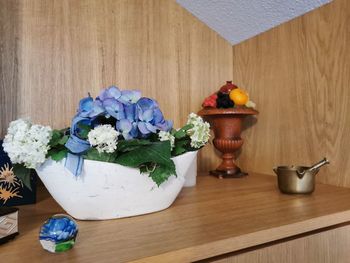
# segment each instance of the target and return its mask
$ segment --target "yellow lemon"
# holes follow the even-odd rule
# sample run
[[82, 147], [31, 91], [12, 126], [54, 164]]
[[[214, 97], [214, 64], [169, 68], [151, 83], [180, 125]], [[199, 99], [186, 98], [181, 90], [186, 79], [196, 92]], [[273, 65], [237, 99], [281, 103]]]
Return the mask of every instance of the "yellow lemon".
[[237, 105], [244, 105], [248, 102], [249, 98], [248, 94], [244, 91], [238, 88], [234, 89], [229, 93], [229, 95], [230, 99]]

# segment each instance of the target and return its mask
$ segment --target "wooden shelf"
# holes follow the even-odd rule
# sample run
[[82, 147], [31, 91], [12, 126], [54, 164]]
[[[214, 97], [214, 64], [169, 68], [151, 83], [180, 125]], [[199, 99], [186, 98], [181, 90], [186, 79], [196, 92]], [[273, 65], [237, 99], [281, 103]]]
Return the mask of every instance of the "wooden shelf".
[[78, 221], [79, 227], [79, 234], [76, 246], [71, 251], [61, 254], [51, 254], [43, 250], [38, 241], [38, 233], [41, 225], [50, 215], [64, 212], [46, 192], [42, 191], [37, 204], [20, 207], [20, 235], [14, 240], [0, 247], [0, 256], [10, 262], [23, 260], [35, 262], [41, 261], [60, 262], [72, 261], [77, 262], [119, 262], [132, 261], [167, 262], [171, 261], [185, 262], [203, 259], [269, 242], [350, 221], [350, 189], [318, 184], [313, 195], [284, 195], [279, 193], [276, 184], [276, 177], [257, 174], [251, 174], [246, 178], [221, 180], [205, 175], [199, 175], [196, 188], [184, 188], [171, 208], [157, 213], [130, 218], [105, 221]]

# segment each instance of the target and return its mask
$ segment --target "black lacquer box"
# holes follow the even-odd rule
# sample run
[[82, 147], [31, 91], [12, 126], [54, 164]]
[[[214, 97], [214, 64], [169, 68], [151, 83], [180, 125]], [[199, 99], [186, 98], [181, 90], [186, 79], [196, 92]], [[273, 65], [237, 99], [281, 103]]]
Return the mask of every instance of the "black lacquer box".
[[28, 189], [23, 183], [15, 174], [12, 168], [12, 164], [7, 154], [3, 150], [2, 144], [2, 140], [0, 140], [0, 207], [5, 206], [16, 206], [28, 204], [32, 204], [36, 202], [36, 181], [37, 177], [34, 171], [33, 173], [32, 171], [30, 181], [32, 190]]

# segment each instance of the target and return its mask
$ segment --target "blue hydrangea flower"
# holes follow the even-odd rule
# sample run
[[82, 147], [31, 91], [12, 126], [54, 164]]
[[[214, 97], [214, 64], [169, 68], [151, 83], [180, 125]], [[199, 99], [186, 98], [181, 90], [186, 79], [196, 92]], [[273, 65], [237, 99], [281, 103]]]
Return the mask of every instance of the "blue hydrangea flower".
[[89, 114], [93, 106], [93, 98], [90, 96], [87, 97], [82, 99], [81, 99], [79, 103], [78, 114], [83, 117], [88, 117]]
[[160, 111], [158, 103], [156, 101], [149, 98], [141, 98], [136, 104], [136, 110], [138, 117], [138, 129], [142, 135], [147, 135], [151, 133], [156, 133], [157, 130], [168, 131], [172, 128], [172, 122], [165, 120], [161, 111]]
[[169, 131], [172, 127], [172, 121], [165, 120], [157, 102], [149, 98], [141, 98], [141, 92], [137, 90], [128, 90], [120, 91], [115, 85], [101, 91], [98, 97], [94, 100], [90, 95], [80, 101], [78, 112], [71, 125], [71, 135], [65, 146], [73, 153], [78, 154], [82, 153], [91, 147], [86, 140], [79, 138], [79, 129], [78, 124], [81, 123], [93, 126], [99, 125], [100, 116], [107, 118], [114, 118], [116, 121], [116, 128], [122, 135], [125, 139], [142, 138], [146, 138], [152, 133], [156, 133], [159, 131]]
[[122, 93], [121, 92], [118, 87], [114, 86], [112, 86], [106, 89], [102, 90], [97, 98], [99, 100], [104, 101], [106, 99], [110, 98], [118, 100], [121, 96]]
[[141, 92], [137, 90], [125, 90], [121, 92], [121, 95], [119, 99], [118, 100], [122, 103], [126, 105], [135, 104], [141, 97]]
[[136, 106], [135, 104], [131, 104], [129, 105], [125, 105], [124, 107], [125, 115], [125, 119], [129, 120], [130, 121], [137, 121]]
[[138, 119], [136, 113], [136, 106], [135, 104], [132, 104], [128, 105], [124, 105], [125, 118], [118, 121], [117, 121], [116, 125], [116, 129], [122, 134], [123, 138], [127, 140], [139, 137], [139, 133], [137, 125], [138, 121]]
[[134, 138], [138, 138], [139, 136], [138, 126], [136, 121], [128, 120], [129, 119], [125, 119], [118, 121], [116, 124], [116, 129], [120, 132], [124, 139], [129, 140]]
[[101, 101], [97, 100], [92, 100], [94, 99], [90, 96], [86, 97], [79, 101], [79, 106], [77, 115], [81, 117], [85, 117], [94, 118], [105, 113], [105, 109], [104, 109]]
[[[103, 106], [109, 115], [115, 118], [115, 119], [120, 120], [125, 119], [125, 115], [124, 108], [123, 104], [113, 98], [108, 98], [104, 100], [103, 99], [102, 104]], [[107, 115], [106, 117], [108, 117]]]

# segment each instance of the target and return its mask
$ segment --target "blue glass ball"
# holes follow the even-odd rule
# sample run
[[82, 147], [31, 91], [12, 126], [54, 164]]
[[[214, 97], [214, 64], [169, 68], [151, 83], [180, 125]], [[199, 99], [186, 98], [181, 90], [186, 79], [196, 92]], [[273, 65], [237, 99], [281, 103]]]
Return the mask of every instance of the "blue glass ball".
[[45, 221], [40, 230], [39, 239], [44, 249], [54, 253], [58, 252], [62, 252], [66, 251], [70, 249], [74, 246], [76, 237], [78, 233], [78, 225], [70, 216], [66, 215], [59, 214], [51, 217]]

